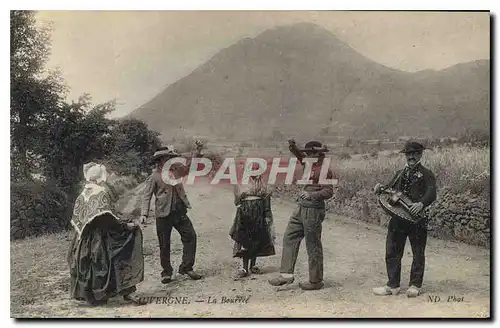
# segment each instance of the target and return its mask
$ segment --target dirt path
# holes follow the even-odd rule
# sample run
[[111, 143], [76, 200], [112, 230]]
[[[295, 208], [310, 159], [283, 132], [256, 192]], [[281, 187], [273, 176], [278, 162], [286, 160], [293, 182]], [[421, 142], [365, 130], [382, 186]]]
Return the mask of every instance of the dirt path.
[[[375, 317], [488, 317], [490, 310], [490, 257], [489, 250], [454, 242], [432, 239], [428, 240], [423, 296], [409, 300], [404, 293], [407, 286], [411, 260], [411, 251], [408, 243], [403, 261], [402, 283], [403, 295], [378, 298], [371, 293], [372, 287], [386, 283], [384, 255], [385, 229], [340, 217], [330, 216], [324, 221], [323, 232], [325, 286], [323, 290], [304, 292], [298, 286], [298, 281], [307, 280], [307, 259], [303, 242], [297, 265], [297, 278], [295, 283], [281, 292], [267, 283], [267, 279], [276, 274], [280, 260], [282, 235], [294, 204], [276, 198], [273, 205], [277, 234], [277, 256], [257, 260], [265, 273], [239, 281], [234, 280], [234, 274], [240, 262], [232, 257], [232, 244], [228, 232], [235, 210], [230, 190], [203, 184], [186, 187], [193, 209], [189, 212], [198, 236], [197, 260], [195, 269], [204, 275], [204, 280], [192, 281], [181, 277], [167, 286], [161, 284], [159, 280], [160, 267], [155, 227], [152, 221], [144, 230], [145, 281], [138, 286], [138, 293], [145, 297], [155, 297], [150, 304], [141, 307], [125, 304], [118, 298], [105, 306], [96, 308], [69, 299], [66, 292], [47, 299], [41, 304], [26, 305], [12, 310], [14, 317], [36, 316], [53, 317], [325, 317], [348, 318]], [[179, 235], [173, 231], [172, 252], [173, 266], [178, 268], [182, 251]], [[66, 279], [67, 271], [61, 271], [50, 279]], [[132, 195], [127, 210], [134, 208], [137, 195]], [[431, 302], [428, 296], [438, 297], [440, 302]], [[230, 299], [238, 303], [222, 303]]]

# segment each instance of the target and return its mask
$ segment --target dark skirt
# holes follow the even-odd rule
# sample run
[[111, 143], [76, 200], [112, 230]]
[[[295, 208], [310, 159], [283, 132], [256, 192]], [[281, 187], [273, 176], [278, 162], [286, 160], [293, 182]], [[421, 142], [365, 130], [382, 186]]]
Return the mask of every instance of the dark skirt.
[[70, 268], [71, 285], [70, 292], [72, 298], [79, 300], [85, 300], [91, 303], [98, 301], [103, 301], [118, 295], [126, 295], [136, 290], [136, 285], [144, 280], [144, 264], [142, 244], [142, 232], [138, 226], [131, 230], [122, 223], [117, 221], [108, 214], [98, 217], [86, 227], [82, 235], [79, 248], [76, 239], [76, 233], [68, 257]]
[[[246, 257], [250, 258], [257, 257], [262, 257], [275, 255], [275, 249], [268, 224], [266, 224], [265, 217], [266, 209], [264, 200], [257, 199], [257, 200], [242, 201], [240, 206], [237, 207], [237, 211], [230, 234], [232, 239], [235, 241], [233, 249], [233, 257]], [[243, 246], [246, 250], [241, 250]]]

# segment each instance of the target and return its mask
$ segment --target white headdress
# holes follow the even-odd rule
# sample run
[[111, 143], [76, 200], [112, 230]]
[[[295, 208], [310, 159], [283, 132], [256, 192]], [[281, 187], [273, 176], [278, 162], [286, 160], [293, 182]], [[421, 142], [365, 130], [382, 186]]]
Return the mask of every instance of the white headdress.
[[106, 182], [108, 176], [106, 168], [104, 165], [95, 163], [96, 162], [89, 162], [91, 163], [84, 164], [83, 168], [85, 180], [88, 182], [92, 182], [97, 183]]

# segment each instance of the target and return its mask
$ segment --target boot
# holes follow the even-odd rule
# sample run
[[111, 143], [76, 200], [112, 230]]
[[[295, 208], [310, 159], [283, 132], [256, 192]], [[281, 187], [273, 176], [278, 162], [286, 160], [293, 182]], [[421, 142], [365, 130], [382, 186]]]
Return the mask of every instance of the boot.
[[146, 305], [147, 303], [146, 301], [138, 297], [133, 293], [126, 295], [123, 296], [124, 300], [132, 302], [136, 305]]
[[294, 279], [293, 277], [289, 278], [286, 278], [282, 276], [278, 276], [280, 277], [273, 278], [268, 281], [272, 286], [280, 286], [293, 283]]
[[261, 273], [260, 269], [256, 266], [254, 266], [250, 269], [251, 273], [255, 274], [259, 274]]
[[172, 281], [172, 277], [170, 276], [165, 276], [161, 278], [161, 283], [163, 284], [167, 284], [171, 282]]
[[420, 289], [413, 285], [409, 287], [406, 293], [407, 295], [407, 297], [415, 297], [419, 295], [420, 293]]
[[185, 274], [189, 276], [192, 280], [198, 280], [202, 278], [202, 276], [201, 275], [197, 273], [192, 270], [188, 271], [187, 271], [183, 273], [180, 274]]
[[244, 278], [248, 276], [249, 276], [249, 272], [245, 269], [240, 269], [237, 274], [236, 277], [237, 278]]
[[379, 287], [373, 288], [373, 293], [378, 296], [396, 295], [399, 293], [400, 289], [399, 287], [395, 288], [392, 288], [388, 286], [382, 286], [384, 287]]
[[305, 283], [299, 283], [299, 287], [303, 290], [318, 290], [324, 287], [324, 284], [321, 280], [321, 282], [313, 283], [309, 282]]

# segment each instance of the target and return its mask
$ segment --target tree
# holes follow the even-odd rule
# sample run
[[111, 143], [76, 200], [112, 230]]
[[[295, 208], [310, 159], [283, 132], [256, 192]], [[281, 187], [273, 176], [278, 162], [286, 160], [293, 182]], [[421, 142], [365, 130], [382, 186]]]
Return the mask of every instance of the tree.
[[57, 73], [53, 72], [49, 73], [45, 71], [45, 65], [50, 54], [50, 28], [36, 28], [35, 11], [12, 11], [10, 22], [11, 32], [10, 46], [11, 110], [11, 160], [16, 161], [15, 165], [17, 169], [13, 175], [17, 179], [30, 179], [31, 168], [30, 160], [33, 156], [32, 145], [40, 135], [38, 128], [38, 123], [50, 121], [61, 105], [65, 88]]
[[143, 122], [135, 119], [128, 119], [117, 122], [113, 127], [110, 134], [110, 158], [108, 162], [121, 173], [138, 175], [142, 172], [148, 172], [148, 164], [151, 157], [155, 150], [161, 146], [161, 142], [158, 137], [159, 133], [149, 130], [147, 125]]
[[91, 105], [89, 95], [84, 95], [76, 102], [69, 104], [64, 104], [51, 121], [40, 122], [38, 126], [41, 136], [33, 146], [36, 153], [40, 155], [42, 162], [42, 172], [48, 178], [55, 181], [64, 190], [70, 192], [72, 187], [81, 179], [81, 172], [83, 164], [92, 160], [102, 159], [111, 152], [109, 131], [116, 121], [104, 117], [115, 109], [114, 101], [94, 106]]

